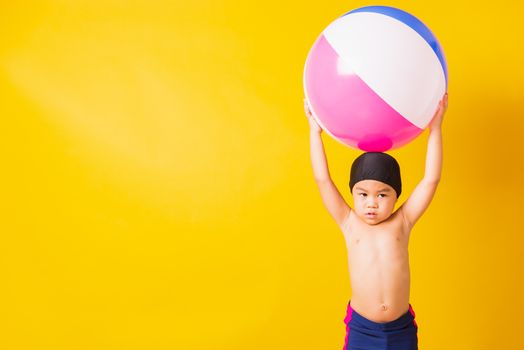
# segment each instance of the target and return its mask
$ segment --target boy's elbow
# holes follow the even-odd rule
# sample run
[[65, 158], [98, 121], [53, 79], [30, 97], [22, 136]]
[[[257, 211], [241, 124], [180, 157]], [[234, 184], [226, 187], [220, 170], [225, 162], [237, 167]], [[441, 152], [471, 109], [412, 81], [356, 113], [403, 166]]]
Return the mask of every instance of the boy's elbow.
[[315, 181], [317, 184], [321, 184], [326, 183], [331, 181], [331, 179], [329, 175], [318, 175], [316, 176], [315, 177]]
[[430, 178], [424, 179], [424, 182], [427, 186], [432, 187], [437, 187], [440, 181], [440, 177], [436, 177], [434, 178]]
[[441, 178], [439, 174], [438, 176], [433, 176], [428, 178], [428, 182], [432, 183], [437, 184], [439, 183]]

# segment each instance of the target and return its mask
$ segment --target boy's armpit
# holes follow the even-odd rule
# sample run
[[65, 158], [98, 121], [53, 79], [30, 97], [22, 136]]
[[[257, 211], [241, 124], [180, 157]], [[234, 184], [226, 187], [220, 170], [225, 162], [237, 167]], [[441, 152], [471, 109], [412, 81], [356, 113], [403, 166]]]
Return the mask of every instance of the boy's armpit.
[[339, 226], [343, 232], [347, 232], [348, 227], [349, 223], [349, 219], [352, 211], [350, 207], [348, 205], [348, 209], [347, 214], [342, 220], [342, 221]]
[[423, 179], [417, 186], [410, 196], [398, 210], [402, 210], [402, 214], [404, 218], [407, 222], [410, 228], [412, 227], [424, 213], [428, 207], [432, 200], [439, 182], [424, 181]]
[[317, 182], [321, 197], [325, 207], [329, 213], [337, 223], [340, 227], [342, 225], [343, 221], [349, 213], [350, 208], [334, 184], [331, 179], [325, 179]]

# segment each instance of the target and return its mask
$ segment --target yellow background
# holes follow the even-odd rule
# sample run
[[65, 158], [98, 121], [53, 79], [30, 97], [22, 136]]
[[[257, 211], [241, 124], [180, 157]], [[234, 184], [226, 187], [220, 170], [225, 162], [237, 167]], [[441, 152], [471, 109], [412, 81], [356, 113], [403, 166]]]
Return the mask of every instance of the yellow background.
[[[0, 226], [0, 349], [34, 349], [342, 349], [345, 333], [343, 319], [351, 292], [343, 237], [321, 204], [309, 164], [308, 127], [302, 108], [302, 71], [307, 52], [325, 26], [350, 9], [374, 3], [359, 1], [127, 1], [2, 1], [0, 8], [1, 221]], [[522, 313], [524, 309], [522, 273], [522, 230], [523, 128], [522, 9], [517, 1], [443, 1], [391, 1], [383, 3], [405, 9], [423, 20], [439, 38], [449, 63], [449, 108], [443, 126], [445, 161], [441, 185], [432, 205], [413, 232], [409, 247], [412, 278], [411, 300], [419, 327], [420, 349], [522, 349]], [[401, 163], [405, 198], [422, 176], [427, 132], [409, 145], [392, 153]], [[350, 162], [360, 153], [323, 136], [332, 176], [346, 198]]]

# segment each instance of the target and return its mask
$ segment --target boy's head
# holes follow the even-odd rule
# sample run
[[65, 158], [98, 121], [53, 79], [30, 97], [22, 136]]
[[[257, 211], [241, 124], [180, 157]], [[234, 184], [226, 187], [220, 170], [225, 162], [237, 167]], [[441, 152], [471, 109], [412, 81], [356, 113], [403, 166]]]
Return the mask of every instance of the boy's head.
[[385, 153], [377, 152], [367, 152], [356, 158], [352, 165], [351, 170], [349, 186], [354, 199], [355, 211], [359, 217], [369, 224], [376, 224], [388, 218], [393, 211], [396, 202], [401, 193], [402, 188], [401, 183], [400, 168], [398, 162], [391, 156]]

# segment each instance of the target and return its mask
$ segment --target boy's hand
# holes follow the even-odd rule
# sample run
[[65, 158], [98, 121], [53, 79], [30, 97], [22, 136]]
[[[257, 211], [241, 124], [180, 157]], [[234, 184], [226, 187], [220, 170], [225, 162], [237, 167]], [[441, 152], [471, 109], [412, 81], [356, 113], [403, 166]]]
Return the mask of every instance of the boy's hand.
[[318, 124], [314, 118], [310, 109], [308, 100], [305, 97], [304, 99], [304, 107], [306, 115], [309, 121], [311, 131], [317, 132], [320, 133], [322, 132], [322, 129]]
[[429, 125], [430, 130], [437, 129], [441, 128], [443, 117], [447, 109], [448, 103], [448, 93], [446, 92], [441, 100], [432, 120]]

